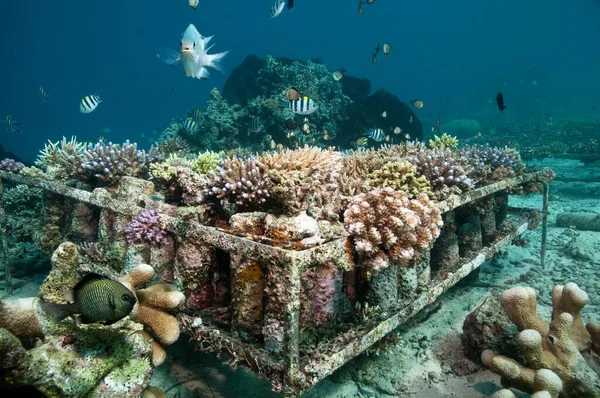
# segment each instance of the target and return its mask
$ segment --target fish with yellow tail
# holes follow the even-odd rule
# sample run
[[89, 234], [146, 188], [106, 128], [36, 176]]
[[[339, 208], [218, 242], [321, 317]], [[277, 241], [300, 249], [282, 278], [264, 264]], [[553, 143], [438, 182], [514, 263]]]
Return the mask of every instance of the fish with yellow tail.
[[112, 324], [126, 317], [132, 310], [136, 302], [134, 294], [125, 286], [119, 282], [97, 274], [92, 273], [84, 277], [74, 288], [68, 295], [73, 296], [67, 298], [70, 302], [66, 304], [50, 303], [42, 303], [41, 308], [54, 318], [55, 322], [59, 322], [69, 316], [78, 315], [80, 323], [86, 324], [102, 322], [106, 325]]
[[184, 33], [180, 43], [180, 52], [178, 53], [172, 50], [166, 50], [164, 55], [159, 57], [169, 65], [174, 65], [180, 62], [182, 63], [187, 77], [199, 79], [209, 79], [209, 74], [208, 67], [222, 72], [220, 61], [227, 55], [229, 51], [215, 54], [208, 54], [208, 51], [215, 45], [207, 46], [213, 36], [205, 37], [201, 35], [193, 24], [190, 24]]

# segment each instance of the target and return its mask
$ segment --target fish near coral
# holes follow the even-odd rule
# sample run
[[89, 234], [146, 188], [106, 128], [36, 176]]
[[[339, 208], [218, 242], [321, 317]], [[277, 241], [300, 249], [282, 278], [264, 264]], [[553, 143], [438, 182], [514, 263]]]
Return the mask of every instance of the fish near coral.
[[59, 322], [65, 318], [76, 314], [80, 315], [80, 321], [84, 324], [102, 322], [106, 325], [112, 324], [126, 317], [132, 310], [136, 302], [136, 298], [130, 290], [121, 283], [103, 276], [92, 273], [83, 278], [74, 288], [72, 292], [73, 302], [67, 304], [49, 303], [42, 303], [42, 309], [54, 318], [55, 322]]
[[206, 47], [213, 36], [204, 37], [200, 34], [194, 25], [190, 24], [184, 33], [180, 43], [180, 54], [170, 50], [163, 59], [166, 64], [173, 65], [181, 61], [183, 65], [187, 77], [191, 77], [199, 79], [208, 79], [209, 75], [207, 67], [221, 71], [220, 62], [229, 51], [215, 54], [207, 54], [211, 47]]

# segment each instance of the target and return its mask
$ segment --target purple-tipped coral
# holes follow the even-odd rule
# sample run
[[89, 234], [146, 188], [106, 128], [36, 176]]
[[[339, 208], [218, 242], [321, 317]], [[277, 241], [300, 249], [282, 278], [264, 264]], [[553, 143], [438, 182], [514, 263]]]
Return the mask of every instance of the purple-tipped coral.
[[10, 172], [17, 173], [22, 169], [25, 167], [23, 163], [15, 161], [15, 160], [8, 158], [6, 158], [1, 161], [0, 162], [0, 170], [2, 170]]
[[256, 206], [264, 203], [269, 196], [269, 192], [267, 190], [265, 177], [258, 163], [253, 158], [241, 159], [234, 157], [225, 160], [222, 166], [218, 167], [216, 171], [211, 171], [209, 180], [204, 187], [205, 194], [211, 196], [215, 196], [220, 199], [227, 199], [235, 203], [240, 206], [249, 207]]
[[437, 148], [432, 150], [422, 147], [419, 152], [407, 157], [406, 160], [416, 166], [418, 175], [425, 176], [430, 183], [431, 187], [436, 199], [441, 200], [453, 194], [459, 194], [473, 187], [473, 182], [467, 175], [466, 171], [459, 159], [450, 149], [444, 148]]
[[126, 236], [129, 243], [143, 243], [158, 244], [162, 243], [166, 236], [166, 230], [162, 229], [159, 213], [155, 210], [146, 210], [133, 218], [130, 224], [126, 230]]
[[413, 260], [418, 258], [434, 239], [438, 237], [442, 223], [441, 214], [426, 194], [420, 194], [416, 199], [410, 200], [402, 191], [395, 191], [389, 187], [354, 196], [344, 214], [344, 221], [347, 232], [350, 234], [354, 248], [362, 261], [363, 266], [369, 267], [368, 272], [375, 272], [390, 265], [391, 261], [397, 261], [404, 265], [408, 265]]
[[459, 154], [467, 163], [471, 169], [469, 173], [470, 177], [480, 183], [493, 183], [505, 178], [509, 178], [520, 174], [525, 170], [525, 166], [522, 162], [519, 154], [515, 149], [506, 147], [503, 148], [491, 147], [488, 144], [484, 145], [479, 145], [467, 146], [461, 149]]
[[112, 184], [116, 183], [124, 176], [139, 176], [142, 172], [147, 161], [145, 151], [138, 150], [136, 143], [132, 143], [128, 140], [122, 145], [110, 143], [106, 144], [101, 140], [93, 146], [89, 144], [83, 153], [82, 158], [81, 168], [84, 174], [89, 178], [94, 177], [108, 184]]

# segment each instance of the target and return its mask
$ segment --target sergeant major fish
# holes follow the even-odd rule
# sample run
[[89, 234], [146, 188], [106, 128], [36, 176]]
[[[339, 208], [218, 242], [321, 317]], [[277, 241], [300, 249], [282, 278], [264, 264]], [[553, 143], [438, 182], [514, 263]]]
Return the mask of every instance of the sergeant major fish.
[[277, 17], [281, 14], [286, 3], [282, 0], [276, 0], [272, 6], [267, 16], [268, 19], [273, 19]]
[[383, 130], [379, 128], [375, 129], [370, 129], [368, 132], [368, 137], [378, 142], [382, 142], [385, 137], [385, 134]]
[[215, 69], [222, 72], [220, 61], [229, 51], [216, 54], [208, 54], [208, 52], [214, 45], [207, 48], [207, 44], [209, 43], [213, 36], [203, 37], [198, 31], [193, 24], [190, 24], [184, 33], [180, 43], [180, 53], [178, 54], [171, 50], [163, 58], [166, 64], [173, 65], [181, 61], [185, 70], [186, 76], [199, 79], [208, 79], [209, 75], [207, 68]]
[[48, 103], [50, 103], [50, 97], [46, 90], [42, 87], [39, 88], [39, 93], [41, 98], [43, 102]]
[[15, 121], [10, 114], [8, 115], [7, 115], [4, 122], [6, 125], [6, 131], [10, 133], [17, 133], [22, 131], [18, 126], [22, 124], [23, 123], [17, 122]]
[[55, 322], [59, 322], [65, 318], [76, 314], [80, 315], [79, 319], [82, 323], [86, 324], [98, 322], [104, 322], [105, 325], [110, 325], [126, 317], [132, 310], [136, 302], [136, 298], [128, 288], [119, 282], [97, 274], [92, 273], [84, 277], [74, 288], [72, 292], [72, 302], [67, 304], [49, 303], [42, 303], [41, 307], [47, 313], [54, 317]]
[[94, 94], [95, 95], [89, 95], [84, 97], [80, 102], [80, 113], [88, 114], [89, 113], [93, 112], [102, 101], [99, 96]]
[[291, 111], [297, 114], [303, 115], [307, 115], [312, 113], [318, 109], [318, 105], [313, 100], [306, 96], [301, 96], [299, 99], [287, 101], [283, 106], [288, 108]]

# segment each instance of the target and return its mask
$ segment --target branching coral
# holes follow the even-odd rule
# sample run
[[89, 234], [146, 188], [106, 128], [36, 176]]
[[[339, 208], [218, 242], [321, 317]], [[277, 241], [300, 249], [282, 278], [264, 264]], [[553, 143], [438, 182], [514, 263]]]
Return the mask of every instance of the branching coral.
[[41, 152], [36, 161], [36, 165], [45, 170], [50, 179], [56, 179], [63, 180], [74, 177], [82, 171], [80, 166], [84, 149], [84, 145], [77, 142], [74, 136], [69, 142], [64, 136], [60, 142], [53, 143], [50, 141]]
[[216, 169], [222, 158], [222, 155], [223, 154], [211, 151], [206, 151], [198, 154], [197, 158], [193, 161], [192, 170], [197, 173], [205, 175]]
[[406, 160], [416, 166], [418, 174], [426, 177], [430, 184], [436, 199], [441, 200], [453, 194], [459, 194], [473, 187], [473, 183], [466, 173], [465, 169], [461, 163], [460, 159], [449, 149], [445, 148], [438, 148], [431, 150], [421, 147], [416, 154], [407, 156]]
[[267, 186], [264, 173], [261, 169], [258, 162], [251, 158], [245, 159], [240, 159], [236, 157], [232, 157], [225, 160], [221, 166], [217, 167], [217, 170], [210, 172], [210, 178], [204, 187], [205, 194], [209, 196], [214, 196], [220, 199], [226, 199], [244, 207], [255, 207], [260, 205], [265, 202], [270, 195]]
[[6, 158], [1, 161], [0, 162], [0, 170], [9, 171], [9, 172], [18, 173], [26, 166], [23, 163], [15, 161], [15, 160], [7, 158]]
[[423, 176], [417, 177], [416, 167], [410, 163], [404, 162], [388, 162], [379, 170], [377, 170], [369, 175], [370, 185], [375, 188], [391, 187], [392, 189], [405, 192], [409, 198], [413, 198], [422, 193], [432, 196], [429, 181]]
[[278, 153], [261, 155], [258, 159], [267, 177], [269, 186], [269, 192], [272, 198], [289, 212], [295, 214], [308, 209], [312, 213], [317, 212], [326, 217], [337, 213], [342, 210], [337, 197], [337, 182], [341, 164], [339, 163], [340, 153], [315, 147], [305, 147], [297, 150], [286, 150]]
[[163, 242], [166, 236], [166, 230], [163, 229], [161, 223], [160, 216], [156, 210], [146, 210], [132, 219], [130, 224], [125, 231], [129, 243], [140, 243], [159, 244]]
[[[592, 337], [584, 325], [580, 312], [589, 300], [588, 295], [574, 283], [568, 283], [564, 286], [556, 286], [552, 292], [553, 311], [552, 321], [549, 325], [536, 314], [536, 294], [532, 288], [516, 287], [506, 291], [499, 297], [502, 307], [512, 322], [516, 324], [520, 331], [518, 341], [521, 353], [529, 367], [525, 367], [514, 360], [487, 350], [482, 353], [481, 360], [489, 368], [502, 376], [502, 383], [507, 387], [513, 387], [527, 392], [540, 391], [538, 380], [540, 370], [545, 369], [549, 376], [555, 375], [544, 388], [552, 397], [564, 396], [569, 397], [595, 397], [600, 395], [600, 377], [586, 361], [580, 352], [588, 351], [592, 344]], [[591, 323], [590, 330], [595, 327]]]
[[141, 175], [145, 168], [147, 161], [145, 151], [137, 149], [137, 143], [132, 143], [128, 140], [122, 145], [110, 143], [106, 144], [101, 140], [93, 146], [89, 144], [82, 154], [81, 169], [81, 174], [89, 179], [97, 179], [107, 184], [115, 184], [124, 176], [131, 176], [136, 177]]
[[440, 212], [425, 194], [421, 194], [415, 199], [411, 200], [402, 192], [387, 188], [383, 188], [355, 196], [351, 201], [344, 215], [344, 222], [354, 247], [364, 265], [369, 267], [370, 271], [376, 271], [388, 267], [391, 261], [397, 261], [404, 265], [408, 265], [413, 260], [418, 258], [422, 253], [439, 234], [442, 221]]
[[444, 148], [455, 149], [458, 145], [458, 141], [457, 137], [451, 136], [445, 133], [440, 137], [434, 134], [434, 140], [429, 140], [429, 147], [433, 149], [434, 148]]
[[[469, 177], [480, 183], [486, 184], [499, 181], [499, 177], [510, 177], [522, 174], [525, 169], [525, 165], [521, 161], [520, 155], [515, 149], [506, 147], [503, 148], [491, 147], [487, 145], [480, 145], [466, 146], [459, 151], [460, 156], [465, 160], [470, 167]], [[501, 172], [497, 172], [498, 169], [504, 170]]]

